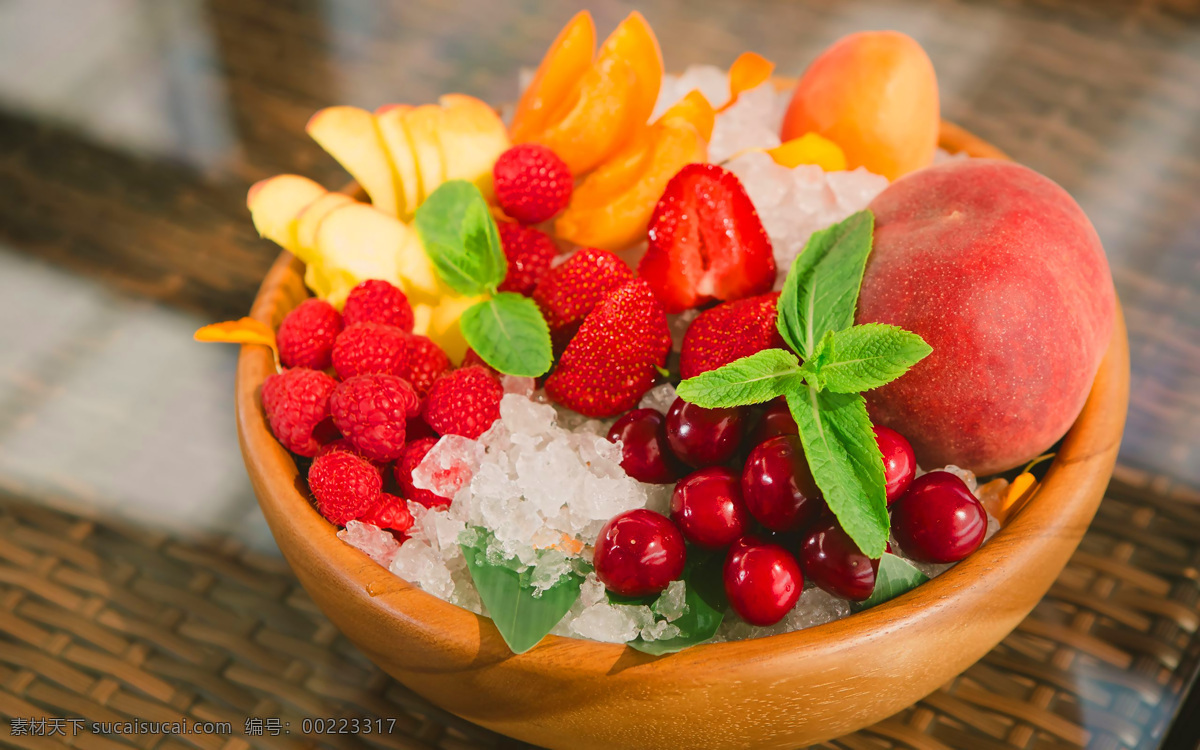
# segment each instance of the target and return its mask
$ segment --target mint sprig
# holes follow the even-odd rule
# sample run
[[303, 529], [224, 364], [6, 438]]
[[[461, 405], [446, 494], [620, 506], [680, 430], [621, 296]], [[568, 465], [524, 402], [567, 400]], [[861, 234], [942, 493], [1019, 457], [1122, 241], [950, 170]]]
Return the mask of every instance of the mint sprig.
[[513, 293], [501, 293], [497, 290], [507, 274], [507, 263], [500, 241], [497, 225], [482, 194], [476, 185], [464, 180], [451, 180], [440, 185], [416, 211], [415, 226], [425, 250], [442, 282], [459, 294], [472, 296], [483, 295], [489, 297], [465, 310], [460, 317], [459, 326], [468, 344], [489, 365], [502, 373], [526, 377], [537, 377], [549, 370], [553, 360], [549, 329], [537, 305], [529, 298]]
[[882, 458], [861, 393], [895, 380], [932, 351], [922, 337], [894, 326], [878, 324], [853, 325], [854, 316], [867, 258], [871, 250], [874, 218], [870, 211], [860, 211], [840, 223], [814, 234], [790, 269], [777, 305], [777, 329], [793, 353], [779, 348], [761, 351], [680, 383], [676, 391], [685, 400], [707, 408], [755, 404], [783, 395], [795, 420], [812, 474], [840, 525], [864, 554], [876, 560], [885, 553], [889, 530]]

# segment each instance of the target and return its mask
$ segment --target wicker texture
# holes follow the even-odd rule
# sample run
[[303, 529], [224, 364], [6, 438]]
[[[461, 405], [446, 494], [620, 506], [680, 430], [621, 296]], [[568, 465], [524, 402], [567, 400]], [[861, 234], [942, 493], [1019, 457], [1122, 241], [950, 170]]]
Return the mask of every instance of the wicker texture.
[[[88, 721], [152, 720], [229, 721], [234, 736], [137, 737], [133, 745], [145, 748], [299, 747], [315, 741], [322, 747], [453, 748], [524, 747], [439, 711], [376, 669], [342, 637], [316, 609], [281, 561], [248, 554], [227, 542], [199, 543], [83, 519], [0, 495], [0, 717], [80, 717]], [[1150, 475], [1121, 468], [1089, 533], [1050, 594], [1016, 632], [967, 672], [919, 704], [874, 727], [832, 743], [844, 748], [1139, 748], [1155, 746], [1178, 701], [1183, 679], [1200, 656], [1200, 543], [1200, 506], [1195, 493]], [[395, 717], [392, 734], [301, 737], [303, 717]], [[243, 735], [246, 717], [279, 718], [293, 733], [276, 737]], [[65, 741], [75, 747], [126, 747], [125, 738], [81, 734]], [[0, 742], [28, 748], [52, 747], [63, 741], [39, 737], [8, 737], [9, 726], [0, 726]]]

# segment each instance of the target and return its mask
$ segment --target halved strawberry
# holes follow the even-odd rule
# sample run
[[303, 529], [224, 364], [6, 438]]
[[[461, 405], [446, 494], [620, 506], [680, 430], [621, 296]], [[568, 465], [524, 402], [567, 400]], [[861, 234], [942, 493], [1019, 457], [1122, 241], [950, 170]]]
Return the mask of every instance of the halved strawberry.
[[683, 338], [680, 354], [680, 374], [685, 380], [768, 348], [783, 348], [785, 344], [776, 328], [778, 293], [775, 292], [718, 305], [701, 313], [690, 325]]
[[645, 281], [639, 279], [628, 282], [609, 294], [586, 318], [545, 383], [546, 393], [557, 403], [591, 417], [609, 417], [631, 409], [654, 383], [658, 368], [664, 364], [672, 343], [664, 312]]
[[638, 275], [647, 280], [668, 313], [678, 313], [714, 300], [731, 301], [767, 292], [774, 285], [776, 270], [771, 243], [748, 196], [735, 174], [715, 164], [695, 163], [684, 167], [669, 182], [651, 217], [648, 234], [650, 247], [638, 266]]
[[609, 251], [585, 247], [580, 249], [562, 264], [551, 269], [542, 279], [532, 296], [541, 309], [552, 334], [557, 340], [570, 336], [602, 299], [612, 291], [634, 278], [633, 272], [625, 262]]

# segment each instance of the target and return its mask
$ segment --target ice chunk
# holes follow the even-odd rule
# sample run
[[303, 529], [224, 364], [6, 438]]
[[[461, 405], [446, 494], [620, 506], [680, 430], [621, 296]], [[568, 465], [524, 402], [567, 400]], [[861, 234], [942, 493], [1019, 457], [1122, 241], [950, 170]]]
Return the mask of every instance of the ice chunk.
[[977, 480], [974, 472], [959, 467], [955, 465], [948, 465], [938, 470], [953, 474], [961, 479], [972, 493], [976, 493], [977, 485]]
[[529, 397], [533, 392], [531, 379], [524, 379], [530, 381], [529, 393], [506, 392], [500, 403], [500, 415], [505, 427], [514, 435], [542, 436], [548, 433], [556, 422], [556, 412], [553, 406], [532, 401]]
[[676, 390], [673, 384], [669, 383], [663, 383], [652, 388], [644, 394], [638, 405], [639, 408], [647, 408], [654, 409], [665, 415], [677, 397]]
[[687, 612], [686, 595], [686, 583], [680, 579], [671, 582], [655, 602], [651, 606], [652, 610], [667, 621], [672, 622]]
[[534, 378], [516, 376], [507, 374], [503, 374], [500, 379], [501, 384], [506, 394], [516, 394], [527, 397], [532, 395], [535, 389], [535, 382]]
[[770, 149], [780, 144], [779, 132], [782, 121], [782, 115], [777, 94], [772, 83], [768, 81], [753, 89], [741, 93], [736, 103], [717, 116], [709, 146], [709, 160], [715, 163], [721, 163], [748, 149]]
[[392, 560], [390, 568], [391, 572], [437, 597], [450, 601], [454, 593], [455, 585], [451, 572], [445, 560], [427, 541], [410, 538], [398, 550]]
[[375, 526], [355, 520], [348, 521], [345, 528], [337, 533], [338, 538], [368, 555], [371, 559], [385, 567], [390, 566], [393, 558], [400, 545], [394, 535]]
[[483, 457], [484, 447], [477, 441], [457, 435], [445, 435], [433, 446], [413, 472], [413, 483], [416, 488], [430, 490], [436, 494], [448, 498], [454, 498], [458, 492], [471, 478]]
[[672, 342], [673, 350], [677, 352], [681, 351], [681, 347], [684, 336], [688, 328], [699, 314], [699, 310], [691, 310], [687, 310], [677, 315], [668, 315], [667, 319]]
[[597, 641], [612, 643], [625, 643], [635, 638], [640, 634], [640, 630], [628, 607], [611, 605], [606, 602], [601, 602], [584, 609], [571, 624], [570, 628], [577, 635]]
[[691, 65], [680, 75], [664, 75], [651, 121], [655, 120], [668, 109], [693, 90], [699, 90], [714, 108], [720, 108], [729, 98], [729, 77], [726, 70], [711, 65]]

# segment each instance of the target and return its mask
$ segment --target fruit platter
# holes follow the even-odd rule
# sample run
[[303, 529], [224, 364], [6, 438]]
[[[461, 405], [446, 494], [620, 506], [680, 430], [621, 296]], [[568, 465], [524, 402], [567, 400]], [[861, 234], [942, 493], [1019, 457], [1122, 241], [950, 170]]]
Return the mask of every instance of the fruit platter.
[[268, 275], [249, 317], [200, 329], [197, 340], [243, 343], [237, 386], [239, 435], [249, 474], [279, 546], [315, 602], [376, 664], [436, 704], [497, 731], [550, 747], [791, 747], [859, 729], [919, 699], [984, 655], [1030, 611], [1068, 559], [1100, 501], [1120, 443], [1129, 385], [1125, 332], [1104, 252], [1088, 218], [1063, 188], [940, 118], [935, 70], [919, 44], [899, 32], [858, 32], [832, 43], [795, 81], [779, 78], [769, 60], [748, 51], [726, 68], [704, 65], [667, 75], [652, 28], [635, 12], [598, 44], [592, 16], [578, 13], [552, 43], [510, 107], [452, 93], [431, 104], [325, 108], [312, 116], [307, 131], [354, 179], [336, 191], [294, 174], [256, 183], [246, 199], [256, 229], [285, 250]]

